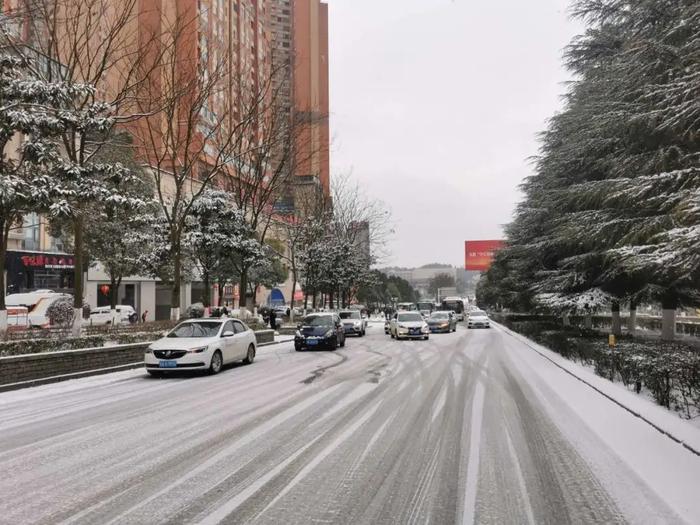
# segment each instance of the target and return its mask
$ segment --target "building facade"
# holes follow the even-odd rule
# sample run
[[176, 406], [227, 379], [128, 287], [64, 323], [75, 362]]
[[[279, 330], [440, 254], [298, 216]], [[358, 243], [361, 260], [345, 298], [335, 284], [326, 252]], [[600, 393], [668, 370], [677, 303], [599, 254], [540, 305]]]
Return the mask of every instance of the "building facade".
[[318, 187], [327, 198], [330, 194], [329, 74], [328, 25], [328, 5], [318, 0], [270, 0], [270, 16], [272, 67], [276, 74], [275, 89], [287, 105], [290, 119], [293, 123], [296, 146], [293, 179], [285, 205], [289, 208], [294, 208], [294, 200], [307, 198], [311, 188]]
[[[294, 66], [281, 86], [282, 96], [278, 110], [293, 118], [300, 116], [310, 121], [296, 138], [300, 161], [294, 174], [302, 182], [314, 181], [327, 196], [330, 190], [328, 147], [328, 7], [317, 0], [154, 0], [138, 2], [124, 32], [124, 48], [177, 63], [177, 75], [184, 83], [195, 75], [210, 75], [216, 70], [221, 83], [199, 113], [201, 133], [205, 133], [209, 124], [227, 119], [228, 129], [232, 129], [244, 115], [251, 98], [264, 91], [279, 61]], [[49, 236], [41, 218], [32, 215], [25, 218], [26, 227], [13, 232], [8, 260], [13, 275], [7, 275], [8, 291], [48, 288], [70, 291], [72, 284], [71, 254], [65, 253], [60, 241]], [[141, 314], [148, 311], [147, 319], [168, 318], [170, 288], [156, 279], [140, 276], [130, 276], [123, 279], [118, 295], [118, 302], [131, 305]], [[109, 280], [99, 262], [95, 261], [85, 270], [85, 299], [92, 307], [107, 304]], [[23, 22], [17, 24], [25, 42], [37, 44], [47, 37], [41, 26]], [[157, 99], [162, 93], [167, 71], [160, 69], [144, 86], [144, 95]], [[180, 309], [201, 298], [201, 284], [196, 281], [182, 285]], [[179, 39], [167, 56], [160, 56], [162, 41], [152, 40], [150, 36], [176, 30]], [[117, 89], [123, 72], [116, 67], [99, 82], [98, 90], [106, 93]], [[221, 296], [235, 304], [238, 300], [236, 287], [228, 284], [212, 292], [211, 297]], [[0, 0], [3, 12], [21, 9], [24, 0]], [[122, 0], [101, 0], [105, 9], [118, 11]], [[264, 303], [269, 291], [261, 289], [255, 299], [258, 304]], [[166, 182], [163, 190], [166, 195], [171, 191]], [[68, 14], [73, 4], [66, 3]], [[93, 38], [100, 39], [99, 29]], [[58, 255], [53, 265], [53, 255]]]

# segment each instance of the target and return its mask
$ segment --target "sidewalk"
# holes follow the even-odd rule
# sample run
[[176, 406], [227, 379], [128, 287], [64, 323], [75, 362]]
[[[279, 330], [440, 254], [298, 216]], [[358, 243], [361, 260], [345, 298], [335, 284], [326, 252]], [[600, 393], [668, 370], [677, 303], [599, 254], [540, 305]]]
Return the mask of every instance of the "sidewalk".
[[494, 323], [498, 328], [524, 344], [545, 359], [549, 361], [568, 374], [574, 377], [592, 389], [635, 416], [700, 457], [700, 428], [696, 427], [697, 422], [690, 422], [680, 418], [677, 414], [657, 405], [644, 397], [628, 390], [624, 386], [610, 381], [597, 375], [593, 372], [575, 362], [571, 361], [518, 333], [513, 331], [498, 323]]

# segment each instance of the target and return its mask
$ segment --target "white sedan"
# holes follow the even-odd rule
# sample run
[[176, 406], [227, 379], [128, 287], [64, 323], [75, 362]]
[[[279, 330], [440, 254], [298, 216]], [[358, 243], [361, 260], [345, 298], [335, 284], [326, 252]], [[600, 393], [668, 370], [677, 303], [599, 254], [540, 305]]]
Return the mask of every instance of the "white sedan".
[[469, 329], [482, 327], [485, 328], [490, 328], [490, 320], [488, 316], [484, 311], [478, 310], [472, 310], [468, 316], [467, 323]]
[[178, 325], [164, 337], [151, 344], [145, 353], [145, 365], [149, 375], [159, 376], [171, 371], [196, 370], [205, 370], [212, 374], [218, 373], [225, 364], [241, 360], [244, 364], [251, 364], [255, 358], [257, 345], [254, 332], [239, 319], [213, 319], [209, 318], [184, 321]]
[[390, 324], [390, 336], [399, 340], [403, 338], [416, 338], [429, 339], [430, 330], [422, 315], [416, 311], [411, 312], [400, 312], [394, 315]]

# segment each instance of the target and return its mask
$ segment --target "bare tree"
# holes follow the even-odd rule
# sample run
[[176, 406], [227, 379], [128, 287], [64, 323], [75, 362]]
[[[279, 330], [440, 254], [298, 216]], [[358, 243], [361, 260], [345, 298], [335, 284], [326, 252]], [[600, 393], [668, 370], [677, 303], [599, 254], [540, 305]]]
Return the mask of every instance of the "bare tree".
[[[236, 122], [230, 97], [227, 93], [233, 79], [229, 75], [228, 55], [219, 52], [216, 61], [210, 56], [198, 56], [191, 37], [197, 34], [198, 18], [184, 13], [175, 13], [171, 20], [166, 19], [160, 39], [169, 49], [164, 53], [157, 53], [161, 58], [149, 78], [145, 96], [136, 100], [143, 116], [132, 128], [142, 155], [149, 167], [154, 180], [156, 200], [167, 225], [169, 256], [172, 266], [168, 273], [171, 279], [171, 319], [178, 319], [180, 315], [181, 291], [183, 272], [183, 237], [194, 206], [209, 188], [225, 178], [230, 178], [232, 144], [249, 125], [249, 116]], [[150, 70], [150, 65], [145, 63], [146, 70]]]
[[297, 192], [294, 204], [294, 210], [290, 213], [277, 216], [274, 221], [274, 227], [280, 234], [283, 249], [277, 250], [277, 255], [288, 264], [292, 279], [292, 285], [290, 295], [290, 313], [291, 321], [294, 322], [294, 314], [296, 286], [300, 282], [303, 263], [304, 250], [324, 229], [324, 224], [330, 212], [330, 201], [323, 193], [322, 187], [312, 186], [308, 191]]
[[333, 212], [331, 226], [337, 234], [342, 236], [350, 243], [358, 249], [364, 249], [370, 254], [370, 263], [375, 264], [387, 255], [387, 243], [394, 230], [390, 212], [382, 201], [369, 197], [358, 182], [354, 180], [350, 174], [335, 175], [331, 190]]
[[[293, 189], [299, 167], [307, 165], [311, 157], [319, 152], [323, 146], [309, 143], [307, 129], [327, 119], [327, 115], [296, 114], [290, 107], [284, 91], [285, 82], [280, 80], [290, 73], [289, 64], [283, 64], [262, 75], [254, 85], [242, 86], [238, 109], [242, 117], [241, 125], [235, 138], [230, 144], [229, 157], [234, 168], [229, 174], [225, 189], [231, 192], [236, 203], [257, 235], [260, 243], [264, 243], [274, 216], [276, 204]], [[240, 306], [246, 308], [249, 266], [243, 261], [237, 270], [240, 280]]]

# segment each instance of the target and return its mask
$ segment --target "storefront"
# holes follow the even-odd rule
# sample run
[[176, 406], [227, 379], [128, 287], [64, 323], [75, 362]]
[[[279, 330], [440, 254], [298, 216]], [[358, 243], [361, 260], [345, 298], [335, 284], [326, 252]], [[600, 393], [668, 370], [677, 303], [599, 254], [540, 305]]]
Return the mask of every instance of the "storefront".
[[6, 255], [6, 294], [22, 293], [39, 289], [47, 289], [67, 293], [73, 293], [73, 285], [74, 259], [73, 255], [61, 253], [20, 251], [8, 251]]

